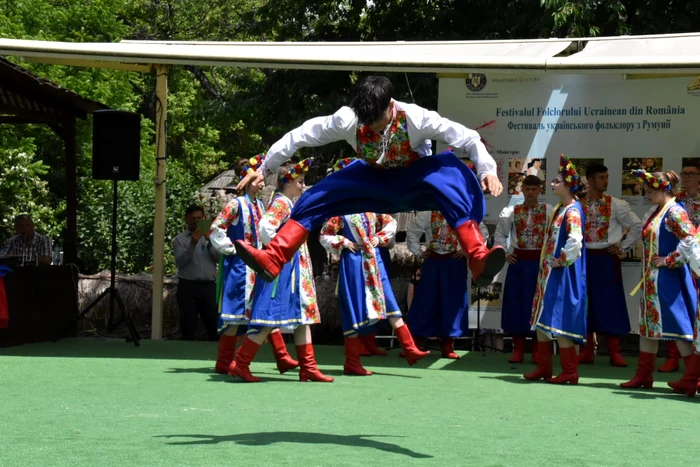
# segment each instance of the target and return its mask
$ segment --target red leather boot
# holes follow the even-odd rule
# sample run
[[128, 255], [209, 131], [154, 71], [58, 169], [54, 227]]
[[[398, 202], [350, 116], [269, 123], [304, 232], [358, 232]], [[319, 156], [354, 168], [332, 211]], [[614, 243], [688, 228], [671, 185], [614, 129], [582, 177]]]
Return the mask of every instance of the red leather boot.
[[[415, 345], [418, 349], [423, 349], [428, 339], [425, 337], [421, 337], [415, 336], [417, 337], [413, 337]], [[404, 350], [401, 350], [400, 354], [399, 352], [399, 357], [404, 358], [406, 357]]]
[[272, 241], [262, 250], [254, 247], [241, 240], [235, 242], [236, 253], [246, 265], [255, 271], [259, 277], [268, 282], [272, 282], [278, 276], [283, 265], [287, 263], [293, 258], [295, 253], [304, 243], [307, 240], [309, 233], [303, 226], [294, 220], [290, 219], [281, 227]]
[[293, 359], [287, 350], [286, 344], [281, 332], [275, 331], [268, 334], [268, 339], [272, 347], [278, 370], [282, 374], [292, 369], [299, 367], [299, 362]]
[[[512, 338], [513, 342], [513, 353], [512, 357], [507, 361], [510, 363], [521, 363], [524, 361], [524, 357], [526, 340], [524, 336], [516, 336]], [[535, 352], [533, 348], [533, 361]]]
[[476, 221], [470, 220], [465, 222], [455, 229], [455, 233], [462, 248], [468, 255], [468, 262], [473, 278], [477, 287], [482, 287], [488, 285], [505, 264], [506, 253], [504, 248], [500, 246], [495, 246], [490, 250], [487, 248], [482, 235], [479, 229], [479, 225]]
[[417, 348], [407, 325], [405, 324], [400, 327], [394, 329], [397, 337], [398, 338], [403, 349], [403, 353], [410, 367], [418, 361], [422, 359], [430, 353], [430, 351], [422, 351]]
[[667, 351], [667, 356], [665, 361], [662, 365], [657, 371], [660, 372], [674, 372], [679, 370], [679, 363], [681, 356], [675, 341], [666, 341]]
[[453, 345], [453, 338], [441, 338], [441, 354], [443, 358], [452, 359], [460, 359], [459, 355], [454, 352]]
[[686, 369], [681, 379], [667, 384], [672, 388], [674, 393], [679, 393], [688, 395], [690, 397], [694, 397], [696, 392], [700, 391], [697, 386], [700, 384], [700, 355], [694, 353], [689, 356], [684, 358]]
[[534, 338], [532, 344], [532, 351], [531, 353], [532, 363], [538, 363], [538, 349], [537, 340], [538, 339]]
[[608, 336], [607, 339], [608, 348], [610, 363], [612, 366], [619, 367], [627, 367], [628, 365], [621, 355], [621, 342], [620, 337], [616, 336]]
[[229, 367], [235, 356], [235, 348], [237, 340], [237, 335], [231, 335], [221, 334], [218, 349], [218, 354], [215, 369], [216, 373], [221, 374], [227, 374]]
[[523, 375], [525, 379], [532, 380], [546, 379], [552, 377], [552, 341], [537, 341], [537, 356], [538, 360], [536, 369], [533, 371]]
[[593, 364], [595, 361], [595, 345], [593, 337], [593, 333], [589, 332], [587, 335], [587, 339], [586, 344], [581, 347], [580, 352], [578, 356], [578, 364]]
[[371, 354], [369, 355], [386, 356], [387, 352], [383, 350], [378, 348], [376, 344], [376, 333], [358, 337], [360, 338], [365, 348]]
[[246, 337], [243, 343], [237, 352], [235, 358], [229, 367], [228, 374], [232, 376], [238, 376], [246, 382], [260, 382], [261, 378], [253, 376], [250, 372], [249, 367], [250, 364], [260, 347], [260, 345]]
[[297, 354], [301, 368], [299, 374], [299, 380], [302, 382], [310, 381], [319, 382], [333, 382], [335, 378], [324, 375], [318, 370], [314, 352], [313, 346], [310, 342], [309, 344], [298, 345], [296, 346]]
[[579, 377], [577, 369], [578, 365], [578, 357], [576, 351], [576, 349], [574, 346], [565, 348], [560, 347], [560, 360], [563, 372], [561, 374], [553, 378], [547, 378], [547, 382], [553, 384], [564, 384], [569, 383], [573, 385], [578, 384]]
[[361, 341], [357, 338], [348, 338], [346, 337], [344, 342], [345, 344], [345, 352], [346, 358], [344, 366], [344, 374], [348, 375], [367, 376], [372, 375], [372, 372], [363, 368], [360, 362], [360, 354], [363, 348]]
[[642, 387], [648, 389], [653, 388], [653, 374], [655, 365], [656, 355], [655, 353], [644, 352], [640, 352], [637, 369], [634, 377], [630, 381], [620, 384], [621, 387], [626, 388], [632, 388], [634, 389]]

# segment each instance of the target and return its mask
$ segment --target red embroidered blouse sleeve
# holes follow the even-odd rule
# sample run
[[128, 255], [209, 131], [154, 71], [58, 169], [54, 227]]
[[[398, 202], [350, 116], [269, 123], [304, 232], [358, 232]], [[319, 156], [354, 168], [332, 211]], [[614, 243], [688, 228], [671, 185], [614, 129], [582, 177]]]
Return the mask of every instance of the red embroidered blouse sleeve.
[[[665, 221], [666, 228], [672, 233], [681, 241], [691, 239], [695, 231], [693, 224], [691, 223], [685, 210], [677, 206], [673, 206], [669, 210], [666, 216]], [[666, 266], [670, 268], [679, 268], [686, 264], [686, 259], [682, 256], [677, 249], [668, 255], [665, 260]]]
[[210, 230], [210, 233], [214, 231], [215, 228], [219, 228], [226, 231], [229, 226], [233, 224], [237, 224], [239, 217], [239, 203], [237, 199], [231, 200], [217, 216], [212, 223]]
[[319, 240], [322, 246], [328, 251], [334, 253], [340, 253], [343, 249], [348, 247], [352, 242], [341, 234], [344, 224], [342, 217], [332, 217], [322, 226]]

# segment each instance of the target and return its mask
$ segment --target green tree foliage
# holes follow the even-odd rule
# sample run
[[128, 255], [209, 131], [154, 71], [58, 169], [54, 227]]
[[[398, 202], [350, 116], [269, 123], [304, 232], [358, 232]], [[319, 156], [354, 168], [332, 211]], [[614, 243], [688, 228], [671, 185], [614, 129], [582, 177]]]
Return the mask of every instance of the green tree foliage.
[[13, 233], [13, 218], [18, 215], [27, 213], [31, 215], [36, 224], [47, 226], [46, 232], [53, 237], [57, 237], [65, 222], [56, 216], [56, 210], [51, 206], [57, 206], [64, 209], [64, 203], [60, 200], [53, 200], [45, 179], [51, 168], [36, 157], [36, 147], [32, 138], [18, 137], [19, 131], [2, 131], [0, 135], [0, 208], [0, 245], [4, 243]]

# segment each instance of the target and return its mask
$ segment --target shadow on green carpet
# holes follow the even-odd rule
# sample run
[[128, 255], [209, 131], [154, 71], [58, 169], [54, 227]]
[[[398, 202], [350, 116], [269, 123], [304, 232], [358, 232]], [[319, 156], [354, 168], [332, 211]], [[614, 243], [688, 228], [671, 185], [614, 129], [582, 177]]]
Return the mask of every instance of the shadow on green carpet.
[[373, 435], [341, 435], [307, 432], [261, 432], [257, 433], [242, 433], [222, 436], [198, 434], [166, 435], [155, 436], [155, 438], [178, 439], [190, 438], [190, 441], [178, 441], [167, 443], [173, 445], [208, 445], [226, 443], [234, 443], [247, 446], [267, 446], [278, 443], [317, 444], [369, 448], [390, 453], [403, 455], [413, 458], [425, 459], [433, 456], [416, 452], [398, 445], [367, 438], [407, 438], [403, 436]]

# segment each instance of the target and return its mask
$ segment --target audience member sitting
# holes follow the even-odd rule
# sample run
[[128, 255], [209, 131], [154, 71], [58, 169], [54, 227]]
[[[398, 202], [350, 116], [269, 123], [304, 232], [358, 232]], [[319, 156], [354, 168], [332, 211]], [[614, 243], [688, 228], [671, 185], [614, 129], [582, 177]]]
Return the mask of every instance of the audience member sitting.
[[23, 265], [35, 264], [42, 265], [50, 265], [52, 260], [51, 256], [52, 252], [52, 244], [49, 237], [35, 232], [35, 226], [30, 216], [26, 214], [15, 216], [14, 224], [16, 235], [10, 238], [6, 245], [5, 256], [11, 256], [20, 257]]

